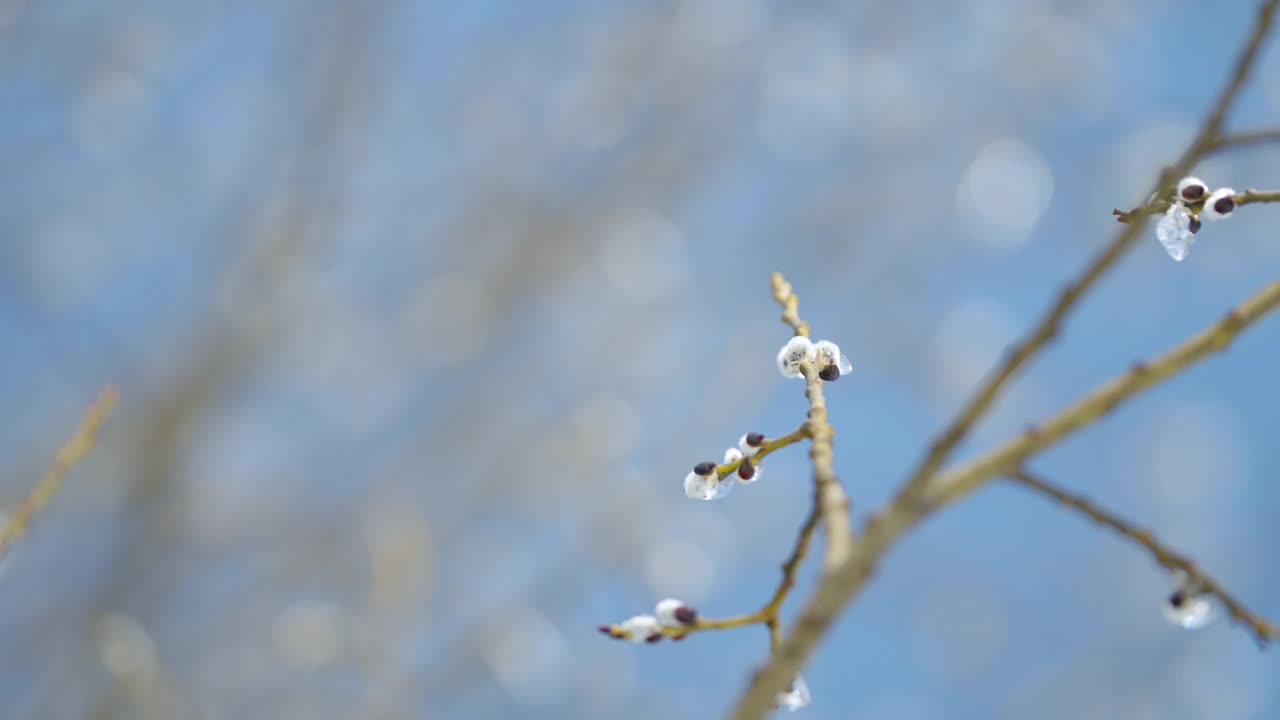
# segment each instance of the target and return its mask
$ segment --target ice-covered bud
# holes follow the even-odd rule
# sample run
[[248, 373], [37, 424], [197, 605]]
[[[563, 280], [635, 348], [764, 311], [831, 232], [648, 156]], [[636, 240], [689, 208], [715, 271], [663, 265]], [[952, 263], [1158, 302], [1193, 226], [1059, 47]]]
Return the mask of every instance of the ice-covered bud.
[[1186, 207], [1178, 203], [1173, 203], [1168, 209], [1163, 217], [1158, 221], [1156, 229], [1157, 237], [1172, 259], [1179, 262], [1186, 257], [1195, 238], [1194, 232], [1191, 228], [1192, 218]]
[[663, 636], [657, 618], [651, 615], [636, 615], [626, 620], [620, 624], [620, 629], [626, 633], [626, 639], [632, 642], [655, 642]]
[[[820, 376], [825, 380], [833, 380], [844, 374], [852, 373], [852, 364], [841, 351], [837, 344], [828, 340], [823, 340], [815, 343], [815, 352], [817, 363], [822, 369]], [[830, 374], [829, 369], [834, 367], [835, 377], [827, 377], [821, 373], [826, 373]]]
[[756, 432], [750, 432], [743, 435], [740, 439], [738, 444], [738, 448], [744, 456], [750, 458], [757, 454], [763, 446], [766, 439], [763, 434]]
[[1189, 203], [1196, 203], [1208, 193], [1208, 188], [1206, 184], [1198, 178], [1193, 176], [1188, 176], [1181, 179], [1177, 186], [1177, 197], [1182, 201]]
[[694, 499], [705, 499], [712, 486], [711, 481], [709, 477], [700, 475], [695, 472], [690, 472], [686, 477], [684, 481], [684, 490], [687, 497]]
[[776, 699], [778, 706], [790, 711], [796, 711], [809, 705], [811, 700], [810, 690], [802, 676], [797, 675], [788, 690], [779, 694]]
[[689, 472], [684, 481], [684, 489], [687, 497], [694, 499], [711, 500], [722, 498], [730, 492], [734, 483], [734, 479], [732, 475], [719, 479], [714, 472], [709, 475], [701, 475], [695, 472]]
[[664, 627], [671, 628], [682, 628], [696, 623], [697, 617], [696, 610], [677, 599], [667, 598], [656, 604], [655, 614], [659, 624]]
[[800, 366], [803, 361], [815, 361], [815, 351], [813, 342], [809, 338], [802, 336], [795, 336], [788, 341], [778, 353], [777, 361], [778, 369], [783, 376], [789, 378], [796, 378], [801, 377]]
[[723, 463], [726, 464], [735, 463], [744, 457], [744, 453], [736, 447], [731, 447], [725, 450]]
[[1188, 630], [1200, 629], [1211, 623], [1215, 618], [1216, 613], [1211, 599], [1206, 595], [1193, 583], [1184, 583], [1167, 598], [1162, 607], [1164, 617], [1171, 623]]
[[1216, 220], [1225, 218], [1231, 215], [1236, 206], [1234, 198], [1235, 190], [1231, 188], [1221, 188], [1214, 191], [1205, 201], [1202, 214], [1210, 220]]
[[695, 499], [710, 500], [718, 499], [728, 494], [732, 488], [734, 481], [732, 475], [719, 479], [716, 468], [716, 464], [710, 461], [703, 461], [694, 466], [693, 471], [688, 474], [684, 481], [684, 488], [687, 497]]
[[738, 468], [737, 473], [739, 480], [744, 483], [753, 482], [757, 479], [759, 474], [755, 465], [748, 459], [744, 459]]

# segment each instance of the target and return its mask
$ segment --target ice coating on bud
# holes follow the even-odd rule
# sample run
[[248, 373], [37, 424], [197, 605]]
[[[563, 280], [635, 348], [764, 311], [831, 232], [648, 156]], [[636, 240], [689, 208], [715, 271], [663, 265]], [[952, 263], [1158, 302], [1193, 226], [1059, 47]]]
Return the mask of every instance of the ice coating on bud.
[[765, 440], [764, 436], [760, 433], [754, 432], [750, 432], [743, 435], [738, 442], [738, 448], [742, 455], [748, 458], [754, 457], [761, 449]]
[[1185, 206], [1174, 202], [1169, 208], [1163, 217], [1158, 221], [1156, 229], [1157, 237], [1172, 259], [1179, 262], [1186, 257], [1195, 238], [1194, 234], [1191, 228], [1191, 217]]
[[626, 620], [620, 624], [620, 628], [627, 633], [627, 640], [638, 643], [645, 642], [651, 642], [654, 637], [662, 637], [658, 619], [651, 615], [636, 615]]
[[1162, 605], [1162, 610], [1165, 618], [1168, 622], [1188, 630], [1195, 630], [1205, 627], [1215, 619], [1215, 610], [1210, 598], [1204, 594], [1191, 587], [1184, 585], [1171, 594]]
[[1198, 201], [1204, 197], [1208, 192], [1207, 185], [1197, 177], [1193, 176], [1188, 176], [1181, 179], [1177, 186], [1177, 195], [1180, 200], [1193, 203]]
[[667, 598], [656, 604], [655, 614], [659, 624], [664, 627], [671, 628], [681, 628], [696, 622], [696, 612], [682, 601], [674, 598]]
[[814, 361], [815, 357], [814, 343], [808, 338], [803, 336], [795, 336], [788, 341], [778, 353], [777, 361], [778, 369], [783, 376], [789, 378], [796, 378], [801, 377], [800, 368], [801, 363], [805, 361]]
[[695, 472], [691, 472], [685, 477], [684, 485], [686, 496], [693, 499], [712, 500], [722, 498], [730, 492], [734, 483], [734, 476], [730, 475], [719, 479], [714, 471], [709, 475], [700, 475]]
[[1235, 190], [1231, 188], [1221, 188], [1216, 190], [1205, 200], [1202, 215], [1211, 220], [1218, 220], [1230, 216], [1236, 207], [1234, 199]]
[[841, 351], [837, 344], [828, 340], [822, 340], [815, 344], [815, 353], [818, 365], [824, 367], [831, 365], [835, 365], [841, 375], [852, 373], [852, 364]]
[[796, 675], [789, 689], [777, 696], [777, 705], [789, 711], [796, 711], [809, 705], [811, 700], [810, 690], [802, 676]]
[[710, 489], [712, 481], [709, 476], [705, 476], [699, 475], [695, 472], [690, 472], [686, 477], [684, 481], [684, 489], [687, 497], [694, 499], [705, 499], [705, 496]]

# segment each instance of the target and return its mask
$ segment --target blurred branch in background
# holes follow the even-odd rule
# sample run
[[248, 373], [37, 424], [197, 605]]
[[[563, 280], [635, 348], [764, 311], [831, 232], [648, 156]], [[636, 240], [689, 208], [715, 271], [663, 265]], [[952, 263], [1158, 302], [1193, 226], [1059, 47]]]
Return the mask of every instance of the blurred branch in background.
[[113, 386], [108, 386], [102, 390], [97, 399], [85, 412], [75, 432], [57, 452], [51, 465], [41, 478], [0, 529], [0, 563], [11, 552], [14, 544], [24, 536], [33, 521], [58, 493], [67, 475], [93, 448], [100, 428], [112, 412], [119, 400], [119, 391]]

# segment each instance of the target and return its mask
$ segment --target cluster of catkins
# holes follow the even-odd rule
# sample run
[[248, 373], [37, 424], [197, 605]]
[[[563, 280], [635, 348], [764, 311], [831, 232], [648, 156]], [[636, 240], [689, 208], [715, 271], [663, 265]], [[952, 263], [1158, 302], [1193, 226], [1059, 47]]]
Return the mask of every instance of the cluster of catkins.
[[747, 484], [759, 479], [761, 471], [751, 460], [764, 446], [766, 439], [761, 433], [751, 432], [743, 435], [740, 439], [737, 447], [731, 447], [725, 450], [723, 464], [728, 466], [741, 461], [735, 470], [726, 470], [722, 477], [716, 463], [712, 461], [704, 461], [697, 464], [684, 480], [685, 494], [692, 499], [713, 500], [722, 498], [731, 491], [736, 482]]
[[[761, 471], [754, 459], [766, 446], [769, 440], [760, 432], [748, 432], [740, 437], [736, 446], [726, 449], [721, 465], [709, 460], [698, 463], [684, 479], [685, 494], [693, 499], [712, 500], [726, 496], [737, 483], [751, 483], [759, 479]], [[656, 643], [667, 637], [678, 641], [698, 626], [698, 615], [695, 609], [675, 598], [667, 598], [656, 604], [653, 614], [635, 615], [618, 624], [600, 626], [599, 631], [614, 638], [639, 643]], [[852, 370], [851, 364], [835, 343], [825, 340], [816, 343], [804, 336], [797, 336], [790, 339], [777, 354], [777, 366], [780, 373], [787, 378], [802, 378], [805, 363], [816, 370], [820, 380], [831, 382]], [[792, 710], [803, 708], [810, 703], [810, 691], [803, 677], [797, 675], [788, 690], [777, 695], [776, 706]]]
[[599, 626], [599, 631], [616, 639], [621, 639], [639, 643], [654, 643], [669, 635], [674, 639], [682, 639], [686, 631], [697, 624], [697, 611], [680, 600], [673, 598], [667, 598], [657, 603], [653, 614], [636, 615], [616, 625]]
[[[639, 643], [657, 643], [665, 636], [678, 641], [699, 622], [697, 611], [679, 599], [667, 598], [657, 603], [653, 613], [633, 616], [616, 625], [601, 625], [599, 631], [614, 638]], [[809, 688], [802, 676], [797, 675], [788, 690], [779, 694], [775, 700], [778, 707], [794, 711], [807, 706], [811, 699]]]
[[[726, 496], [737, 483], [751, 483], [760, 478], [761, 468], [752, 460], [766, 444], [767, 438], [759, 432], [749, 432], [740, 437], [736, 447], [727, 448], [720, 465], [710, 460], [699, 462], [684, 479], [685, 494], [692, 499], [713, 500]], [[777, 365], [780, 373], [787, 378], [802, 378], [801, 367], [804, 361], [819, 369], [818, 376], [829, 383], [852, 371], [852, 365], [834, 342], [823, 340], [816, 343], [803, 336], [795, 336], [782, 347], [777, 356]], [[720, 466], [728, 466], [722, 474]]]
[[1212, 220], [1222, 219], [1230, 216], [1236, 207], [1235, 190], [1226, 186], [1210, 192], [1207, 185], [1197, 177], [1189, 176], [1179, 181], [1172, 203], [1156, 227], [1157, 237], [1168, 253], [1176, 261], [1180, 261], [1186, 257], [1195, 238], [1196, 233], [1200, 230], [1202, 217]]

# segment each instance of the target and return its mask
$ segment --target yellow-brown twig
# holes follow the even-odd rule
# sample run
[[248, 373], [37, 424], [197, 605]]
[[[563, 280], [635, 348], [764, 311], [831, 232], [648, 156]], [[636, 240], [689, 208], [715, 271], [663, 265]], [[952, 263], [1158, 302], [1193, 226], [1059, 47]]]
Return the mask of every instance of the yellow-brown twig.
[[1233, 620], [1245, 625], [1261, 645], [1280, 637], [1280, 627], [1251, 611], [1214, 580], [1205, 574], [1193, 561], [1168, 547], [1151, 533], [1096, 505], [1086, 498], [1063, 489], [1040, 477], [1022, 469], [1016, 469], [1005, 474], [1009, 479], [1050, 498], [1062, 506], [1078, 511], [1096, 523], [1109, 528], [1145, 548], [1161, 566], [1171, 571], [1181, 571], [1194, 581], [1200, 591], [1216, 597], [1228, 611]]
[[12, 549], [13, 544], [25, 535], [34, 519], [56, 496], [67, 474], [93, 447], [100, 427], [113, 410], [119, 399], [119, 393], [112, 385], [102, 390], [96, 401], [86, 410], [76, 430], [57, 452], [51, 465], [19, 505], [3, 528], [0, 528], [0, 557], [6, 556]]
[[[810, 430], [807, 423], [782, 436], [775, 438], [767, 438], [757, 453], [750, 458], [753, 464], [759, 466], [764, 458], [770, 454], [780, 449], [799, 442], [809, 436]], [[716, 465], [716, 471], [719, 478], [727, 477], [736, 471], [746, 458], [741, 458], [732, 462]]]

